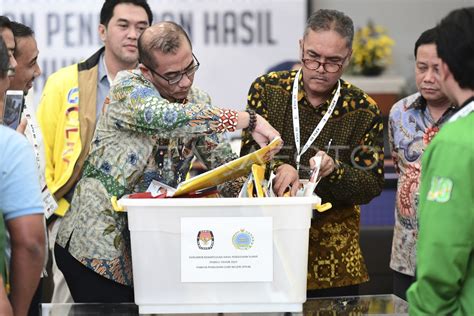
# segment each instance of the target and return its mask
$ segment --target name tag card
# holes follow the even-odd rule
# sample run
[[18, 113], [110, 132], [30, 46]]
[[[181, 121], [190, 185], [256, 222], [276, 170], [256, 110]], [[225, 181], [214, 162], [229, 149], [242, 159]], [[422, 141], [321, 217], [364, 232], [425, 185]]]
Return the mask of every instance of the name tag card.
[[181, 218], [181, 282], [273, 282], [273, 225], [271, 217], [214, 217], [210, 218], [196, 217]]

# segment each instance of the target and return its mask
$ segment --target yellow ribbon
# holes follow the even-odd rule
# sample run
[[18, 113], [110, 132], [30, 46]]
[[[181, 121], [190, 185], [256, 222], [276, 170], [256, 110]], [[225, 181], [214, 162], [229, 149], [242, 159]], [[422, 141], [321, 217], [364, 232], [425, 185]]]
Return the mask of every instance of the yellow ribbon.
[[119, 205], [117, 199], [117, 197], [116, 196], [112, 196], [111, 199], [111, 203], [114, 210], [114, 211], [118, 212], [122, 212], [126, 210], [125, 209], [124, 207]]

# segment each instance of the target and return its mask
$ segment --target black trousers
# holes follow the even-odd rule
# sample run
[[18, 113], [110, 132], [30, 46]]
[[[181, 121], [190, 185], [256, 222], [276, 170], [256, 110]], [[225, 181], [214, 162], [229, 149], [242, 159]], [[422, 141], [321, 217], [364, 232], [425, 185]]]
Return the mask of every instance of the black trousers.
[[43, 278], [40, 278], [39, 284], [37, 289], [32, 299], [32, 301], [29, 308], [28, 315], [29, 316], [39, 316], [40, 314], [40, 304], [42, 303], [43, 287]]
[[359, 285], [350, 285], [352, 286], [347, 286], [331, 288], [312, 290], [308, 290], [307, 293], [307, 297], [309, 298], [326, 297], [347, 296], [355, 296], [359, 295]]
[[407, 300], [406, 296], [406, 292], [411, 285], [415, 282], [416, 278], [416, 277], [408, 275], [394, 271], [393, 274], [393, 293], [404, 300]]
[[67, 250], [55, 243], [54, 253], [58, 267], [64, 275], [65, 279], [75, 303], [113, 303], [134, 302], [134, 295], [132, 287], [126, 286], [101, 276], [85, 266], [74, 258]]

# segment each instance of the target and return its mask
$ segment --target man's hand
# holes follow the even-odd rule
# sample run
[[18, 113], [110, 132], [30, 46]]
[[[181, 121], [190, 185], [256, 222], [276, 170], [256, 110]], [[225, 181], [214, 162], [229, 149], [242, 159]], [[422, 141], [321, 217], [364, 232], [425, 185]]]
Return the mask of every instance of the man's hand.
[[[258, 114], [256, 114], [257, 120], [255, 129], [252, 133], [252, 136], [257, 143], [262, 147], [266, 146], [268, 143], [272, 141], [275, 137], [279, 137], [280, 133], [275, 129], [262, 117]], [[278, 152], [280, 148], [279, 148], [277, 152]]]
[[335, 169], [335, 163], [333, 159], [326, 152], [322, 151], [318, 151], [314, 157], [313, 157], [309, 160], [310, 164], [310, 168], [313, 169], [316, 167], [315, 164], [315, 159], [313, 159], [317, 156], [321, 156], [322, 160], [321, 159], [321, 164], [319, 172], [319, 177], [322, 178], [327, 176], [332, 173]]
[[277, 196], [283, 196], [283, 195], [287, 189], [291, 189], [290, 194], [295, 197], [300, 185], [299, 180], [299, 176], [297, 170], [292, 166], [288, 164], [284, 164], [277, 168], [276, 174], [273, 185], [273, 190]]
[[25, 133], [25, 132], [27, 124], [27, 120], [26, 118], [22, 118], [19, 125], [17, 126], [16, 131], [22, 134], [23, 136]]
[[13, 311], [5, 289], [5, 284], [0, 274], [0, 315], [5, 316], [13, 316]]

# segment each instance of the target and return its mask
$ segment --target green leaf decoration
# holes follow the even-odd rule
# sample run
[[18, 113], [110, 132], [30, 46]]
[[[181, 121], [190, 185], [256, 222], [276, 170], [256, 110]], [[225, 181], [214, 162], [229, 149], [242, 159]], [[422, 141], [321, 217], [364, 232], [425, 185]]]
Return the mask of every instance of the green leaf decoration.
[[103, 235], [104, 236], [105, 236], [115, 231], [115, 226], [112, 224], [110, 225], [104, 230]]
[[107, 209], [103, 211], [104, 214], [110, 216], [114, 215], [113, 214], [113, 212], [109, 209]]
[[115, 238], [114, 239], [114, 247], [118, 250], [120, 245], [122, 241], [122, 239], [120, 235], [121, 234], [117, 234]]

